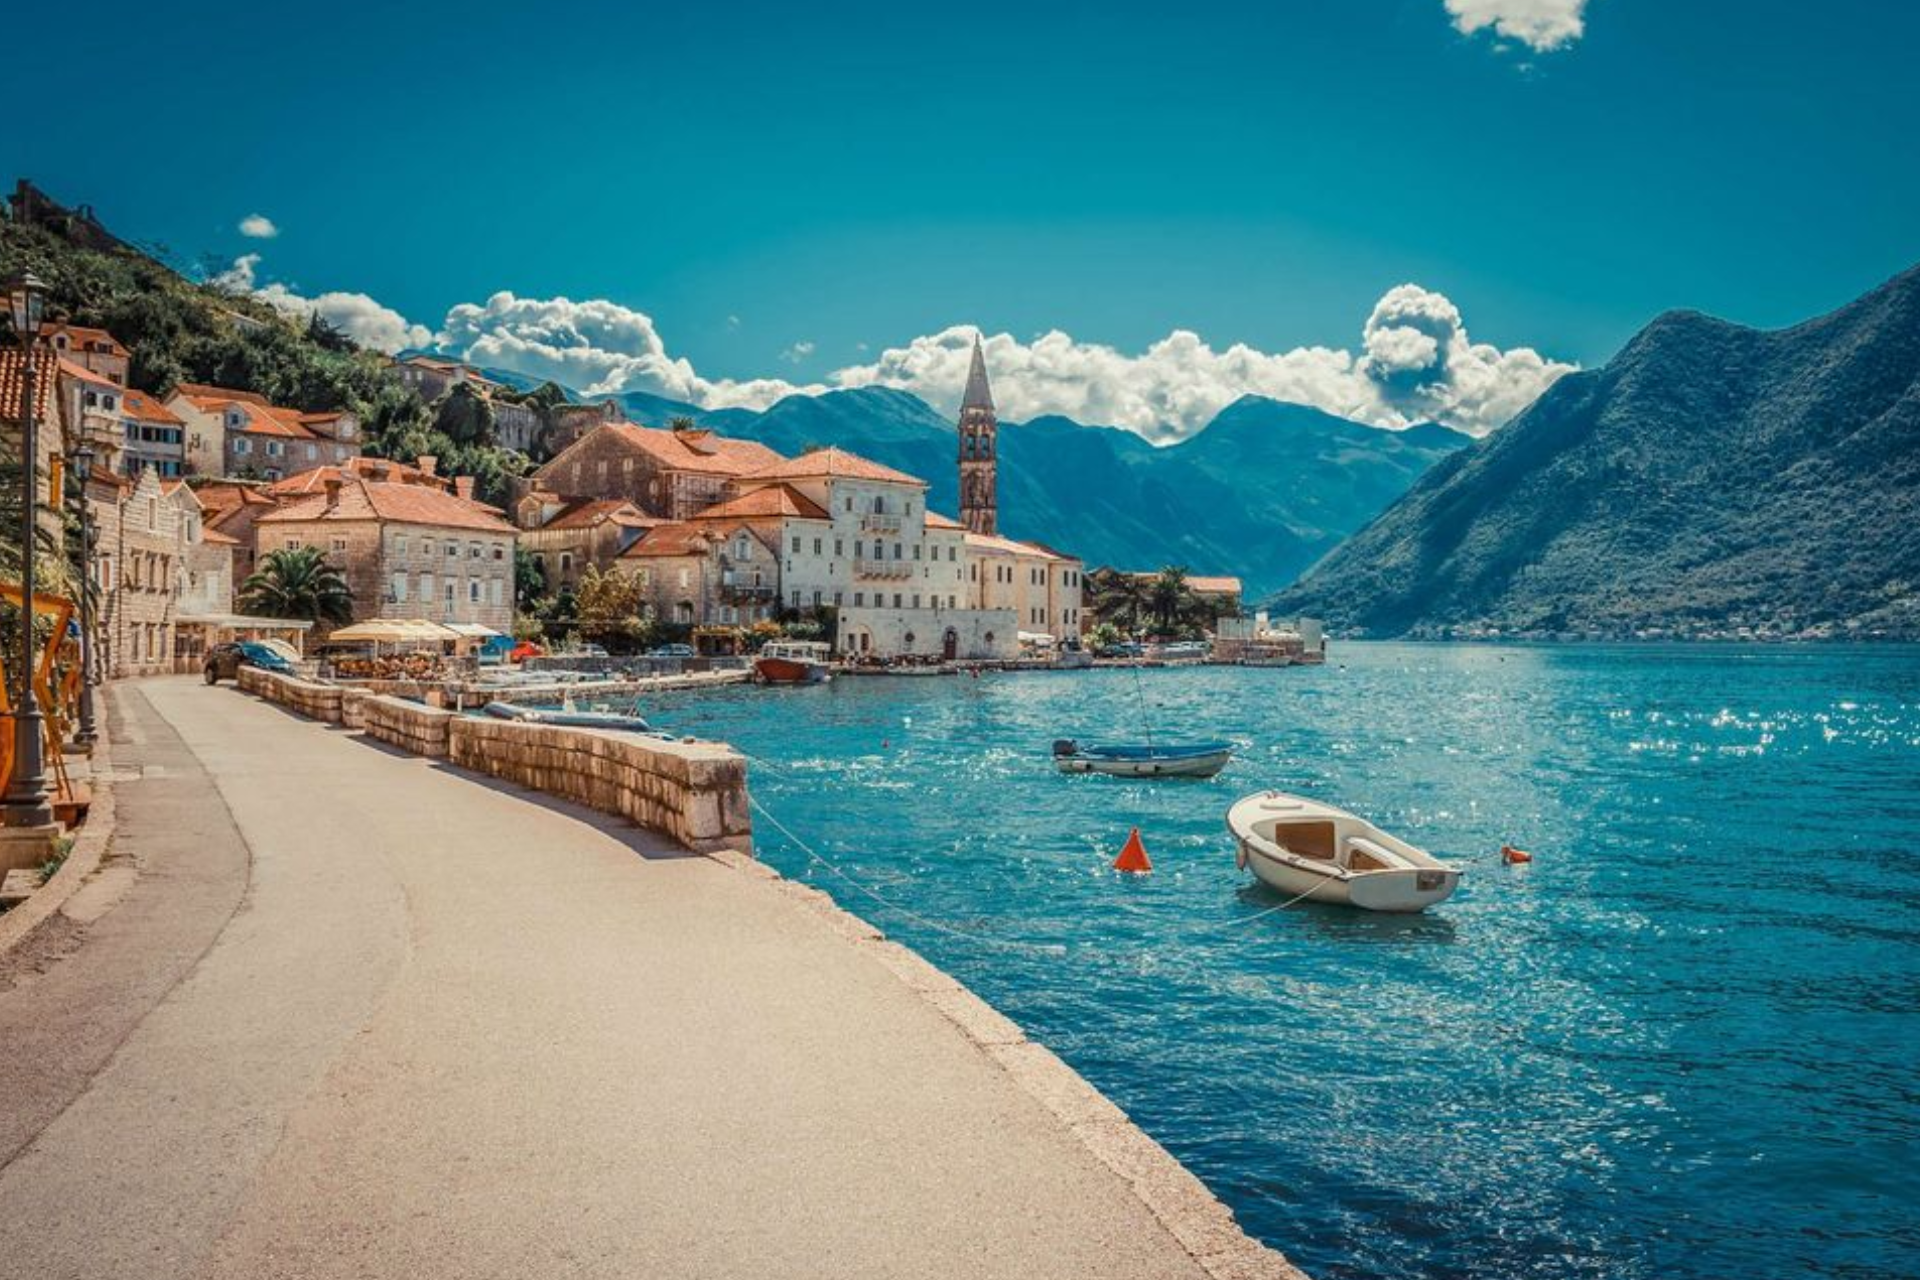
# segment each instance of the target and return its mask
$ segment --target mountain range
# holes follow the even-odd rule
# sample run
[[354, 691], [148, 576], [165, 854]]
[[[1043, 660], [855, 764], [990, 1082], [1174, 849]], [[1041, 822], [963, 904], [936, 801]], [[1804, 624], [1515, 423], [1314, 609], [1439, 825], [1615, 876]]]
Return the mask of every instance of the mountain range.
[[[1088, 565], [1145, 570], [1178, 563], [1195, 573], [1240, 576], [1250, 599], [1286, 584], [1392, 501], [1434, 463], [1471, 443], [1471, 436], [1432, 423], [1397, 432], [1366, 426], [1307, 407], [1248, 395], [1224, 408], [1203, 430], [1173, 446], [1155, 447], [1126, 429], [1081, 424], [1057, 415], [1000, 424], [999, 512], [1002, 533], [1041, 542], [1082, 557]], [[835, 445], [928, 480], [932, 509], [958, 514], [956, 425], [914, 394], [887, 388], [863, 388], [782, 399], [763, 411], [736, 408], [704, 410], [641, 392], [617, 397], [634, 420], [655, 425], [681, 415], [729, 435], [757, 440], [790, 457], [818, 445]]]
[[1439, 463], [1390, 506], [1273, 602], [1277, 609], [1321, 615], [1337, 626], [1376, 635], [1469, 633], [1742, 634], [1920, 637], [1920, 266], [1832, 313], [1779, 331], [1758, 331], [1692, 311], [1658, 316], [1605, 367], [1564, 377], [1510, 424]]

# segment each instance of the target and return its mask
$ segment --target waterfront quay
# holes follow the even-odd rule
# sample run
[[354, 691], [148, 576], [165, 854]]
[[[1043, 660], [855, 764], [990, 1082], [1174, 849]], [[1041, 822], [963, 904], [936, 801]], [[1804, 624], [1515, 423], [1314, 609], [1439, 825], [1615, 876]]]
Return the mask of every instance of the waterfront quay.
[[932, 966], [825, 899], [726, 848], [705, 856], [627, 821], [239, 693], [179, 677], [111, 686], [114, 835], [100, 874], [0, 962], [0, 1245], [10, 1275], [56, 1277], [478, 1276], [1205, 1277], [1294, 1275], [1280, 1257], [1249, 1240], [1207, 1190], [1049, 1052]]

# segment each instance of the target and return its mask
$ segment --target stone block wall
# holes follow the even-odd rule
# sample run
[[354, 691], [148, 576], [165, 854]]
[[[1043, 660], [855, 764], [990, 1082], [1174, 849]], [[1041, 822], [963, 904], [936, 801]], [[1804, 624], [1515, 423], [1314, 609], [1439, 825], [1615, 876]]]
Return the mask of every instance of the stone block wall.
[[460, 717], [455, 713], [388, 696], [366, 696], [359, 704], [363, 733], [418, 755], [441, 758], [448, 756], [449, 724]]
[[340, 723], [342, 718], [341, 704], [343, 691], [337, 686], [305, 681], [265, 671], [258, 668], [244, 666], [239, 669], [238, 684], [242, 691], [253, 693], [308, 717], [330, 723]]
[[722, 848], [750, 850], [751, 830], [744, 757], [722, 744], [670, 742], [602, 731], [473, 717], [455, 719], [449, 735], [449, 755], [453, 763], [627, 818], [640, 826], [663, 833], [699, 853]]

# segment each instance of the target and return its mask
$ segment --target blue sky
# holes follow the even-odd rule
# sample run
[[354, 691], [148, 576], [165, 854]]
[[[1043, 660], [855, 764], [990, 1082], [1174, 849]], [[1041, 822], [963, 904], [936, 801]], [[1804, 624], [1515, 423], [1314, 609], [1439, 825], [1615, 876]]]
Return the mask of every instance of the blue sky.
[[[814, 384], [893, 348], [903, 355], [865, 377], [942, 385], [952, 342], [911, 343], [965, 325], [1007, 336], [1008, 381], [1107, 416], [1181, 414], [1179, 376], [1159, 374], [1131, 400], [1046, 384], [1100, 374], [1083, 344], [1135, 357], [1176, 330], [1192, 330], [1212, 352], [1328, 347], [1365, 360], [1360, 328], [1388, 289], [1410, 281], [1453, 303], [1476, 344], [1537, 350], [1552, 367], [1599, 363], [1660, 309], [1687, 305], [1763, 326], [1786, 323], [1834, 306], [1920, 259], [1920, 100], [1909, 88], [1920, 6], [1836, 0], [1817, 6], [1768, 0], [1280, 0], [1243, 4], [563, 6], [166, 6], [102, 0], [78, 33], [72, 11], [37, 6], [9, 21], [25, 48], [59, 51], [10, 84], [4, 175], [27, 173], [62, 199], [90, 201], [122, 233], [217, 263], [259, 253], [244, 281], [294, 297], [358, 293], [434, 332], [452, 307], [509, 291], [519, 300], [604, 300], [598, 329], [550, 309], [469, 318], [467, 339], [499, 326], [512, 340], [484, 348], [540, 364], [541, 325], [628, 358], [586, 369], [720, 403], [736, 379]], [[1557, 47], [1537, 50], [1511, 34], [1539, 18], [1563, 23]], [[1051, 329], [1072, 337], [1050, 366], [1020, 346]], [[23, 133], [23, 92], [47, 103], [46, 123]], [[239, 220], [257, 212], [279, 229], [271, 239], [242, 236]]]

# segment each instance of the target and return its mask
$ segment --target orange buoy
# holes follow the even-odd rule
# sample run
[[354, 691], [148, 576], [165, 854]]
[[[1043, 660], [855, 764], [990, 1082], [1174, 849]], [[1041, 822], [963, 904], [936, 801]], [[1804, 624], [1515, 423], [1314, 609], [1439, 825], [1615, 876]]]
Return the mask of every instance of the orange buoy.
[[1131, 829], [1130, 834], [1113, 866], [1113, 870], [1134, 874], [1146, 874], [1152, 872], [1152, 866], [1140, 835], [1138, 826]]
[[1503, 862], [1509, 865], [1530, 863], [1533, 859], [1529, 852], [1517, 848], [1509, 844], [1503, 844], [1500, 851]]

